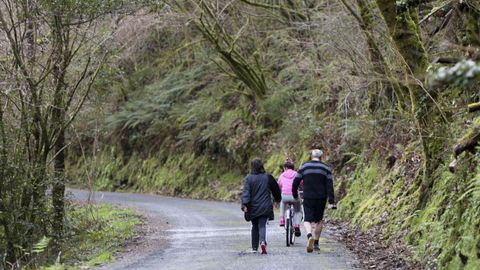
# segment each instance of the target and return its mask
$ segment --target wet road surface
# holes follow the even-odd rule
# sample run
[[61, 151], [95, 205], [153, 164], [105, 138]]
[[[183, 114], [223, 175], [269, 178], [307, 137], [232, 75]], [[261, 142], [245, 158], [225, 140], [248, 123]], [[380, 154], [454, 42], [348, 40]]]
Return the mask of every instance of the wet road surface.
[[[152, 195], [100, 192], [96, 192], [94, 202], [119, 204], [140, 209], [152, 216], [159, 217], [161, 221], [170, 224], [164, 236], [169, 243], [168, 247], [162, 246], [157, 249], [153, 248], [144, 254], [137, 252], [133, 255], [124, 254], [115, 262], [105, 266], [101, 269], [154, 269], [177, 270], [186, 269], [190, 270], [199, 269], [246, 269], [251, 270], [270, 269], [274, 270], [291, 269], [354, 269], [355, 258], [343, 246], [328, 236], [328, 227], [320, 239], [320, 252], [307, 254], [305, 248], [306, 238], [303, 231], [293, 247], [286, 247], [284, 229], [278, 226], [278, 211], [275, 221], [271, 221], [267, 227], [268, 255], [250, 253], [250, 223], [245, 222], [239, 204], [175, 198]], [[80, 201], [86, 200], [88, 193], [84, 191], [72, 190], [75, 198]]]

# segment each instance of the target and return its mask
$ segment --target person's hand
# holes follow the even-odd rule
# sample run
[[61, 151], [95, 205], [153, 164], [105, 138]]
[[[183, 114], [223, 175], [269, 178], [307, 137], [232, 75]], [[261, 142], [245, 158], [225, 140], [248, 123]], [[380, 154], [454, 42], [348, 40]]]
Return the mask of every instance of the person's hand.
[[246, 206], [242, 206], [241, 209], [243, 212], [248, 212], [248, 210]]
[[336, 204], [329, 204], [329, 209], [337, 209], [337, 208]]

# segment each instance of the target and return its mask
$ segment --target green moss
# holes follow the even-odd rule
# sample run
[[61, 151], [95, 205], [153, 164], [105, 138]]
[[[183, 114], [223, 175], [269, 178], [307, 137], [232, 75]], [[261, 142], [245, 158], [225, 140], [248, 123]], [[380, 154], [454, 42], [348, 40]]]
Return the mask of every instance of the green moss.
[[[227, 161], [212, 160], [205, 156], [197, 156], [193, 154], [183, 154], [172, 156], [166, 158], [160, 153], [156, 156], [145, 158], [133, 155], [126, 163], [114, 154], [102, 152], [96, 161], [93, 174], [98, 176], [94, 186], [100, 190], [132, 190], [142, 192], [154, 192], [168, 195], [210, 199], [231, 200], [238, 197], [241, 192], [241, 188], [245, 174], [235, 168], [230, 168]], [[80, 164], [70, 170], [78, 174], [72, 178], [79, 179], [86, 178], [85, 168]]]
[[471, 140], [479, 134], [480, 134], [480, 117], [478, 117], [474, 119], [472, 126], [468, 129], [466, 133], [466, 134], [458, 141], [463, 142]]
[[338, 213], [342, 216], [356, 219], [357, 220], [366, 212], [368, 212], [370, 207], [375, 207], [376, 200], [371, 195], [372, 189], [374, 189], [377, 182], [381, 177], [379, 164], [373, 160], [371, 164], [366, 164], [361, 161], [358, 163], [356, 172], [347, 180], [348, 182], [347, 186], [348, 192], [346, 196], [340, 203]]
[[425, 206], [419, 209], [417, 207], [422, 195], [420, 187], [414, 183], [420, 176], [416, 174], [415, 179], [409, 179], [404, 176], [406, 163], [401, 162], [407, 159], [414, 148], [408, 146], [406, 151], [394, 168], [388, 171], [380, 167], [378, 160], [374, 158], [369, 162], [359, 161], [356, 170], [349, 179], [351, 183], [348, 187], [347, 196], [340, 201], [337, 217], [349, 217], [354, 224], [359, 224], [364, 230], [378, 225], [383, 229], [385, 237], [394, 241], [403, 236], [405, 243], [413, 247], [417, 257], [424, 261], [429, 260], [442, 269], [475, 269], [480, 262], [478, 255], [480, 234], [479, 228], [480, 224], [480, 202], [478, 194], [472, 191], [480, 186], [479, 175], [479, 168], [471, 172], [471, 162], [478, 162], [471, 159], [462, 159], [456, 174], [449, 173], [447, 165], [438, 167], [433, 176], [434, 180]]
[[88, 261], [87, 264], [89, 266], [95, 266], [99, 265], [112, 261], [113, 257], [113, 256], [110, 251], [105, 251], [99, 254], [95, 257]]

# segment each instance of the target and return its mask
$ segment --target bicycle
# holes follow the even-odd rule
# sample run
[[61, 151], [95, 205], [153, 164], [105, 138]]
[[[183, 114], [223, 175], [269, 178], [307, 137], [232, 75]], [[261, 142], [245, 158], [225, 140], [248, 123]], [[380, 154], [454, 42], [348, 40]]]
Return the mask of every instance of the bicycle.
[[286, 217], [285, 223], [286, 237], [286, 245], [287, 247], [294, 244], [295, 240], [295, 235], [294, 218], [295, 214], [294, 207], [294, 203], [288, 203], [288, 207], [286, 211], [285, 217]]

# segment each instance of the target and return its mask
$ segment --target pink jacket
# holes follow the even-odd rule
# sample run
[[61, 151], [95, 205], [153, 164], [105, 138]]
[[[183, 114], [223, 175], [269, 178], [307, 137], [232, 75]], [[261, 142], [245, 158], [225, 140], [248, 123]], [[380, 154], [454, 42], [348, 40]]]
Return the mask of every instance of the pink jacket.
[[294, 180], [297, 173], [295, 170], [288, 169], [288, 170], [282, 173], [279, 178], [278, 183], [279, 186], [281, 190], [281, 193], [287, 195], [292, 195], [292, 185]]

